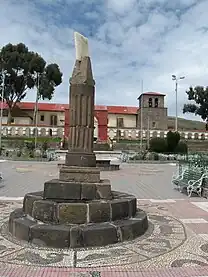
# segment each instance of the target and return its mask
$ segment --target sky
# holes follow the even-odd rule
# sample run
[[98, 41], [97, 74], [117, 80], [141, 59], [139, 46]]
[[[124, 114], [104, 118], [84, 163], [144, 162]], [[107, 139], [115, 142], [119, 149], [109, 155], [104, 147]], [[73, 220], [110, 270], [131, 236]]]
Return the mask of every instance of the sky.
[[[94, 78], [96, 83], [96, 104], [109, 105], [123, 105], [138, 106], [137, 97], [143, 92], [158, 92], [166, 94], [166, 103], [169, 115], [175, 116], [175, 84], [171, 77], [173, 73], [179, 77], [185, 76], [184, 80], [180, 80], [178, 88], [178, 115], [188, 118], [199, 119], [194, 116], [182, 114], [182, 107], [187, 101], [187, 96], [185, 92], [190, 86], [200, 85], [204, 86], [208, 85], [207, 75], [208, 51], [208, 0], [79, 0], [0, 0], [0, 48], [8, 43], [15, 44], [21, 42], [25, 43], [30, 50], [37, 52], [49, 63], [57, 63], [63, 73], [63, 83], [56, 90], [52, 102], [68, 103], [69, 80], [75, 61], [74, 30], [89, 38], [89, 49], [92, 62]], [[35, 100], [35, 91], [29, 91], [26, 100], [31, 101]]]

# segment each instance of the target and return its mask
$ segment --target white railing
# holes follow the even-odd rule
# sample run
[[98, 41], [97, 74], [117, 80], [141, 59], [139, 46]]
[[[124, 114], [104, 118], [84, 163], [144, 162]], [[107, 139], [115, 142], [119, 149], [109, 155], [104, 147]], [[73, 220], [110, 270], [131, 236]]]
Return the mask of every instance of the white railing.
[[[208, 140], [208, 132], [204, 131], [179, 131], [181, 138], [185, 139], [200, 140]], [[119, 137], [123, 139], [140, 139], [141, 137], [140, 130], [136, 129], [119, 129]], [[145, 139], [155, 137], [166, 137], [169, 130], [148, 130], [150, 131], [144, 130], [142, 135], [143, 139]], [[117, 139], [118, 137], [118, 133], [117, 135], [118, 130], [115, 128], [108, 128], [108, 136], [112, 139]]]
[[46, 136], [50, 136], [63, 137], [64, 135], [64, 127], [59, 127], [41, 126], [37, 126], [37, 128], [35, 126], [31, 125], [3, 125], [2, 128], [2, 136], [23, 136], [30, 137], [35, 136], [36, 132], [37, 132], [37, 136], [42, 136], [42, 137]]

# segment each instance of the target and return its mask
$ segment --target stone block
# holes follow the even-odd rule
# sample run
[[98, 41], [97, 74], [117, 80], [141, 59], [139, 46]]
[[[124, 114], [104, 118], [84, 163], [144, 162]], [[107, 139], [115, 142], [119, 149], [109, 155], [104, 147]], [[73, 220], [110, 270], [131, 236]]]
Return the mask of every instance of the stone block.
[[111, 204], [112, 214], [112, 221], [121, 219], [126, 218], [129, 216], [129, 201], [125, 199], [124, 200], [120, 199], [112, 200]]
[[99, 199], [112, 199], [111, 186], [110, 181], [108, 180], [102, 180], [97, 184], [96, 185], [96, 198]]
[[32, 216], [32, 212], [33, 206], [34, 201], [39, 200], [43, 199], [42, 198], [43, 192], [37, 192], [33, 193], [29, 193], [25, 195], [23, 202], [23, 210], [25, 213], [30, 215], [31, 216]]
[[148, 221], [147, 216], [145, 212], [141, 211], [137, 217], [130, 219], [122, 220], [113, 222], [113, 223], [118, 229], [121, 236], [120, 240], [122, 241], [135, 239], [137, 237], [143, 235], [148, 228]]
[[106, 222], [111, 220], [111, 214], [110, 203], [95, 202], [93, 203], [89, 203], [89, 216], [88, 214], [89, 222], [95, 223], [98, 222]]
[[41, 200], [37, 200], [39, 201], [34, 201], [33, 206], [32, 213], [32, 217], [35, 219], [39, 220], [43, 222], [53, 222], [54, 218], [55, 208], [55, 204], [53, 201]]
[[100, 171], [98, 168], [94, 167], [82, 167], [70, 166], [72, 167], [63, 166], [60, 170], [59, 178], [61, 181], [70, 182], [78, 182], [95, 183], [100, 181]]
[[134, 217], [136, 213], [137, 209], [137, 199], [134, 197], [130, 198], [129, 199], [129, 217]]
[[90, 183], [82, 183], [81, 186], [81, 200], [92, 200], [96, 198], [96, 184]]
[[85, 203], [61, 203], [57, 205], [57, 216], [59, 223], [72, 224], [82, 224], [87, 222], [87, 204]]
[[9, 232], [12, 233], [13, 233], [13, 225], [14, 225], [13, 223], [14, 219], [24, 217], [25, 215], [22, 208], [19, 208], [10, 213], [9, 222]]
[[109, 223], [99, 223], [101, 224], [96, 224], [88, 225], [82, 228], [83, 244], [84, 248], [85, 247], [104, 246], [110, 244], [112, 244], [118, 242], [117, 233], [117, 231], [115, 227]]
[[44, 187], [44, 199], [63, 199], [67, 200], [69, 199], [74, 200], [72, 199], [76, 200], [81, 198], [81, 185], [77, 183], [73, 182], [66, 182], [55, 179], [45, 182]]
[[37, 244], [40, 246], [44, 246], [58, 248], [65, 248], [69, 247], [70, 243], [69, 239], [70, 239], [69, 233], [70, 229], [70, 226], [56, 225], [49, 224], [51, 225], [41, 224], [36, 224], [36, 225], [30, 228], [30, 241], [35, 244]]
[[17, 218], [13, 219], [12, 235], [16, 237], [17, 239], [22, 240], [29, 241], [30, 235], [29, 230], [30, 232], [30, 227], [31, 227], [37, 224], [37, 222], [33, 220], [29, 219], [26, 217], [19, 217], [21, 218]]
[[83, 247], [83, 240], [82, 231], [80, 227], [78, 226], [73, 226], [75, 227], [71, 227], [70, 232], [70, 247], [72, 248], [76, 248]]
[[95, 167], [96, 165], [96, 157], [94, 153], [85, 153], [73, 152], [70, 152], [66, 153], [65, 165], [71, 167], [71, 166], [88, 167]]

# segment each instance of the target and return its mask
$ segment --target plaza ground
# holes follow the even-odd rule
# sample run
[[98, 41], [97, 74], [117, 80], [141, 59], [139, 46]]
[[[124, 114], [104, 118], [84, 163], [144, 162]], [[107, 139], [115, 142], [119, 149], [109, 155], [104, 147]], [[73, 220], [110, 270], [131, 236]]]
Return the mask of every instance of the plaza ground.
[[79, 277], [128, 276], [146, 276], [150, 277], [161, 276], [187, 276], [195, 277], [208, 276], [208, 200], [196, 197], [189, 198], [172, 188], [171, 178], [176, 169], [176, 164], [122, 164], [120, 171], [101, 173], [102, 178], [111, 180], [112, 189], [133, 193], [138, 199], [138, 207], [148, 212], [150, 224], [147, 233], [143, 236], [133, 241], [102, 248], [84, 249], [73, 250], [69, 249], [60, 250], [56, 249], [38, 248], [23, 242], [18, 242], [9, 235], [7, 229], [8, 216], [12, 210], [22, 206], [22, 197], [29, 192], [42, 190], [44, 181], [58, 177], [58, 169], [57, 162], [46, 163], [26, 162], [15, 162], [10, 161], [0, 163], [0, 165], [4, 180], [0, 185], [0, 221], [1, 225], [0, 242], [0, 277], [24, 277], [29, 276], [33, 277], [60, 276], [66, 277], [75, 276]]

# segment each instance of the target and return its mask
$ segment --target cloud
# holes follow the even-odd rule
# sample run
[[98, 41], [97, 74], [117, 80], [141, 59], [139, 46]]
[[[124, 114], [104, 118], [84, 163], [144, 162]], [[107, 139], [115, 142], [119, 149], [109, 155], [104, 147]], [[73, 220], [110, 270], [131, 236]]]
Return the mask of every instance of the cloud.
[[[182, 115], [182, 108], [187, 99], [185, 91], [190, 85], [207, 85], [208, 43], [207, 35], [208, 18], [206, 12], [208, 8], [208, 2], [199, 0], [110, 0], [55, 0], [36, 0], [32, 1], [22, 0], [18, 1], [9, 0], [0, 2], [0, 47], [10, 42], [13, 43], [24, 42], [31, 50], [39, 52], [48, 62], [57, 62], [64, 74], [63, 84], [58, 87], [53, 102], [68, 103], [69, 78], [74, 64], [75, 52], [73, 42], [73, 31], [75, 30], [89, 37], [90, 48], [96, 85], [96, 100], [97, 104], [128, 105], [137, 105], [137, 98], [141, 91], [141, 80], [143, 80], [144, 91], [154, 91], [165, 93], [170, 116], [175, 114], [175, 102], [174, 83], [171, 78], [172, 73], [186, 78], [180, 81], [178, 94], [179, 114]], [[34, 91], [29, 91], [27, 100], [35, 100]]]

